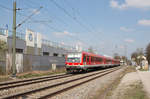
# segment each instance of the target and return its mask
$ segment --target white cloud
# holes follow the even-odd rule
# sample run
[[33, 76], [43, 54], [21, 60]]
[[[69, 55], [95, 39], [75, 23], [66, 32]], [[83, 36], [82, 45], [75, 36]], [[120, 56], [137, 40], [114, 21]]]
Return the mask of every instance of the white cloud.
[[53, 34], [55, 34], [57, 36], [62, 36], [60, 37], [65, 36], [74, 36], [76, 34], [72, 33], [68, 32], [69, 31], [65, 31], [63, 32], [53, 32]]
[[140, 25], [146, 26], [150, 26], [150, 20], [142, 19], [144, 20], [139, 20], [138, 23]]
[[125, 4], [119, 5], [118, 1], [112, 0], [110, 2], [110, 6], [113, 8], [117, 8], [122, 9], [126, 7], [126, 5]]
[[124, 40], [124, 41], [128, 43], [133, 43], [134, 41], [135, 40], [129, 38]]
[[120, 4], [119, 3], [118, 1], [120, 0], [112, 0], [110, 1], [110, 5], [112, 8], [116, 8], [123, 9], [131, 7], [134, 8], [143, 8], [141, 9], [145, 8], [143, 9], [150, 8], [150, 0], [125, 0], [124, 3]]
[[131, 32], [135, 30], [130, 28], [124, 27], [120, 27], [120, 30], [126, 32]]

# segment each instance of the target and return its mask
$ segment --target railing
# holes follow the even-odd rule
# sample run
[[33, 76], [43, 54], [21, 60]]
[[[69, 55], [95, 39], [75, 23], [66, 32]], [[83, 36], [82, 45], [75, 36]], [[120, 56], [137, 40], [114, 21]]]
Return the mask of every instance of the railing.
[[[77, 49], [75, 47], [63, 44], [57, 42], [49, 41], [51, 40], [42, 39], [42, 44], [46, 44], [45, 45], [57, 48], [67, 50], [71, 50], [75, 51]], [[20, 32], [16, 32], [16, 38], [18, 38], [24, 40], [25, 40], [25, 34]], [[2, 28], [0, 28], [0, 35], [6, 35], [6, 29]], [[13, 34], [11, 30], [8, 30], [8, 37], [12, 37]], [[37, 39], [36, 37], [35, 40]], [[36, 43], [36, 42], [35, 41], [35, 43]]]
[[75, 47], [70, 46], [63, 44], [55, 42], [48, 40], [42, 39], [42, 44], [46, 44], [45, 45], [57, 48], [60, 48], [66, 50], [76, 50]]

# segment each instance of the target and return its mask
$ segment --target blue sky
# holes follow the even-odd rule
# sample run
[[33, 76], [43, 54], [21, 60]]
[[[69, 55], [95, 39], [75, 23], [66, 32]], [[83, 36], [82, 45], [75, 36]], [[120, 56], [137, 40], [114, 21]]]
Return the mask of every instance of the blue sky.
[[[150, 41], [149, 36], [150, 38], [150, 0], [17, 0], [17, 8], [23, 9], [17, 12], [17, 22], [18, 24], [24, 20], [28, 16], [41, 6], [43, 6], [43, 8], [24, 24], [16, 30], [25, 34], [26, 27], [36, 32], [40, 32], [46, 39], [53, 41], [75, 46], [77, 44], [86, 48], [90, 46], [97, 50], [99, 54], [103, 54], [112, 55], [117, 52], [121, 55], [125, 55], [126, 49], [129, 58], [130, 54], [138, 48], [145, 48]], [[4, 6], [12, 10], [13, 0], [1, 0], [0, 5], [0, 28], [4, 28], [7, 23], [11, 31], [12, 28], [12, 11], [8, 9], [1, 7]]]

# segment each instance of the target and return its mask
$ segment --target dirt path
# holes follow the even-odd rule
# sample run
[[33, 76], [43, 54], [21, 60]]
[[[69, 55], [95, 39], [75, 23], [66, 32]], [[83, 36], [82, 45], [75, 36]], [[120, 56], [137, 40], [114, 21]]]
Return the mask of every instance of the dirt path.
[[144, 90], [146, 91], [149, 98], [150, 98], [150, 71], [138, 71], [139, 76], [144, 86]]
[[[129, 73], [124, 76], [121, 81], [117, 87], [112, 93], [112, 95], [107, 97], [109, 99], [149, 99], [146, 94], [145, 90], [144, 91], [145, 87], [146, 84], [148, 87], [146, 89], [149, 90], [150, 90], [150, 85], [149, 87], [148, 85], [148, 84], [150, 80], [149, 78], [149, 80], [145, 80], [148, 78], [146, 77], [150, 77], [150, 75], [148, 76], [144, 76], [148, 74], [144, 74], [140, 72], [131, 72], [133, 73]], [[143, 81], [141, 81], [141, 77], [143, 80]], [[142, 83], [142, 82], [144, 81], [144, 83]], [[144, 85], [144, 89], [143, 88]]]
[[129, 73], [125, 75], [118, 86], [115, 90], [115, 92], [114, 90], [112, 96], [109, 97], [109, 99], [123, 99], [124, 96], [125, 98], [126, 90], [128, 90], [129, 89], [131, 84], [138, 83], [140, 82], [140, 78], [138, 76], [136, 72], [131, 72], [133, 73]]

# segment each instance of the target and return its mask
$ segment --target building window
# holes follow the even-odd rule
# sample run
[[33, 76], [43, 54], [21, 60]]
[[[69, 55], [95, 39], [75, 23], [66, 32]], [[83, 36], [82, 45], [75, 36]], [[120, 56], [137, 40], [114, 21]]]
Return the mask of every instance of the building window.
[[54, 53], [53, 56], [58, 56], [58, 53]]
[[62, 57], [65, 57], [64, 53], [63, 55], [62, 53]]
[[43, 52], [43, 56], [49, 56], [49, 52]]
[[23, 53], [23, 49], [20, 49], [16, 48], [16, 53]]

